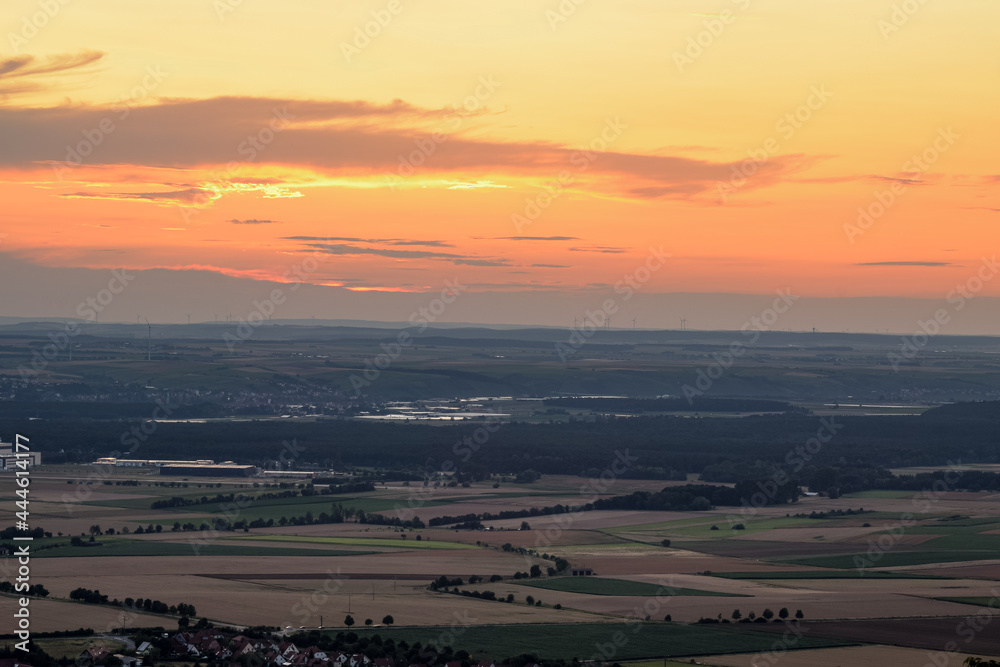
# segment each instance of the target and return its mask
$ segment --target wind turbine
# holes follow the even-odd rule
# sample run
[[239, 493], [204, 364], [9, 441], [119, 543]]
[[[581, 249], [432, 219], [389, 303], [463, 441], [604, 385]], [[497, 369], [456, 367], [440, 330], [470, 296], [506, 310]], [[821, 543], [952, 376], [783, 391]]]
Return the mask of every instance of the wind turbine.
[[682, 317], [680, 318], [681, 324], [681, 329], [682, 331], [686, 330], [686, 322], [687, 322], [686, 318]]
[[144, 318], [146, 322], [147, 326], [148, 333], [147, 338], [147, 361], [151, 361], [151, 326], [148, 320], [148, 318]]
[[636, 328], [636, 323], [637, 317], [633, 319], [633, 330], [637, 329]]

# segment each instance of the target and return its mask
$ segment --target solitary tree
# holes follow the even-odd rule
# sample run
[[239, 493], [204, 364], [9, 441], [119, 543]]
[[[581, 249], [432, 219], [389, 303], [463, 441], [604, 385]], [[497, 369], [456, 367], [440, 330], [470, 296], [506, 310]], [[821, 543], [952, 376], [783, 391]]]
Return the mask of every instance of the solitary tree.
[[367, 618], [364, 622], [365, 626], [370, 626], [373, 624], [373, 620], [371, 618]]
[[533, 596], [529, 595], [526, 598], [526, 602], [529, 606], [534, 604], [534, 600]]
[[804, 617], [802, 610], [797, 610], [795, 614], [795, 618], [798, 619], [803, 619]]
[[347, 615], [344, 620], [344, 624], [349, 628], [354, 625], [355, 621], [351, 615]]
[[95, 524], [90, 527], [89, 531], [91, 535], [95, 535], [103, 533], [102, 532], [102, 528], [101, 530], [100, 526]]
[[731, 615], [731, 618], [736, 621], [739, 621], [742, 617], [742, 615], [739, 609], [734, 609], [734, 610]]
[[391, 626], [394, 622], [394, 618], [390, 615], [387, 615], [383, 617], [382, 621], [381, 621], [383, 625]]
[[670, 547], [671, 543], [671, 539], [663, 539], [660, 544], [664, 547]]
[[765, 608], [762, 613], [762, 615], [765, 619], [769, 621], [774, 617], [774, 613], [771, 609], [767, 608]]
[[789, 612], [787, 608], [784, 607], [779, 610], [778, 615], [780, 619], [784, 620], [788, 618], [789, 614]]

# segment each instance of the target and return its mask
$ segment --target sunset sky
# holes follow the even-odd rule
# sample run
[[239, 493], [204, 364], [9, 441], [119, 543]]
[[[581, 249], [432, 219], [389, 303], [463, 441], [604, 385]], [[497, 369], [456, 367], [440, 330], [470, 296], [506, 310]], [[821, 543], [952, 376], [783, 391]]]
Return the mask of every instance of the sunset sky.
[[[999, 3], [974, 0], [898, 3], [888, 0], [355, 0], [174, 0], [162, 4], [121, 0], [7, 0], [0, 25], [0, 245], [6, 316], [75, 316], [75, 304], [106, 285], [114, 268], [136, 272], [131, 295], [108, 308], [110, 318], [134, 322], [139, 302], [148, 318], [179, 322], [183, 313], [207, 321], [220, 312], [244, 313], [277, 284], [310, 283], [280, 316], [400, 320], [454, 279], [466, 287], [467, 305], [441, 320], [561, 325], [630, 276], [643, 296], [702, 293], [768, 295], [787, 288], [802, 297], [907, 297], [942, 303], [961, 284], [988, 301], [1000, 295], [1000, 281], [982, 268], [1000, 240]], [[670, 256], [660, 269], [643, 272], [653, 247]], [[646, 326], [676, 326], [672, 314], [645, 318]], [[853, 327], [890, 326], [858, 320]]]

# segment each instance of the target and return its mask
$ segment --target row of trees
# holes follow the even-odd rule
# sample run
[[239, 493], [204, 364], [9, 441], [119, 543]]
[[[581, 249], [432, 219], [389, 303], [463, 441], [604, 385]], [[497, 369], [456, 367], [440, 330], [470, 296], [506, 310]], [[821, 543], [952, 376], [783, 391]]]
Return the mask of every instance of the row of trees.
[[110, 599], [99, 591], [80, 587], [70, 592], [70, 599], [92, 604], [97, 604], [115, 606], [161, 614], [171, 614], [189, 617], [196, 615], [196, 610], [193, 605], [182, 603], [175, 605], [168, 605], [158, 600], [140, 598], [136, 599], [129, 597], [122, 601], [116, 599]]
[[[383, 625], [390, 626], [394, 623], [394, 619], [392, 615], [385, 615], [381, 621]], [[355, 624], [355, 619], [349, 613], [344, 620], [344, 625], [350, 628]], [[364, 620], [364, 626], [372, 626], [374, 621], [370, 618]]]
[[26, 595], [34, 597], [46, 597], [49, 595], [49, 591], [41, 584], [33, 584], [29, 586], [27, 591], [16, 591], [13, 583], [6, 581], [0, 582], [0, 593], [5, 593], [12, 594], [16, 592], [22, 595], [26, 594]]
[[217, 494], [213, 497], [203, 496], [199, 498], [186, 498], [178, 496], [155, 501], [150, 505], [150, 509], [158, 509], [191, 506], [202, 504], [225, 503], [247, 503], [259, 500], [266, 500], [290, 498], [297, 497], [300, 492], [295, 490], [285, 490], [287, 491], [261, 493], [253, 496], [242, 494]]
[[[759, 616], [752, 610], [745, 617], [739, 609], [735, 609], [730, 616], [732, 622], [743, 623], [764, 623], [772, 621], [777, 622], [788, 621], [790, 614], [788, 608], [782, 607], [777, 614], [777, 618], [775, 618], [775, 613], [769, 608], [765, 608]], [[723, 614], [721, 613], [715, 618], [707, 617], [699, 618], [697, 622], [701, 624], [724, 623], [729, 623], [731, 620], [723, 618]], [[800, 620], [804, 618], [804, 614], [801, 610], [797, 610], [794, 615], [795, 619]]]

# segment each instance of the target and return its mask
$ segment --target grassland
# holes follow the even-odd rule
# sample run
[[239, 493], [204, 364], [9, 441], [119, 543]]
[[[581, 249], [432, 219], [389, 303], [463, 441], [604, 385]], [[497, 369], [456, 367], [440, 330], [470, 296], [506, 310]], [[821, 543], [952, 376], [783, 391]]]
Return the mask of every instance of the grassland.
[[862, 577], [869, 579], [939, 579], [939, 577], [924, 574], [887, 572], [878, 571], [862, 573], [856, 570], [821, 570], [817, 571], [737, 572], [713, 572], [710, 576], [721, 578], [739, 580], [798, 580], [821, 579], [852, 579]]
[[348, 545], [353, 546], [432, 550], [457, 549], [477, 549], [477, 546], [463, 543], [431, 540], [372, 538], [303, 536], [289, 535], [261, 535], [263, 536], [226, 538], [233, 541], [247, 540], [320, 544]]
[[[498, 659], [529, 653], [548, 659], [598, 659], [631, 660], [655, 657], [679, 657], [712, 654], [746, 653], [770, 650], [776, 638], [767, 634], [701, 626], [666, 623], [585, 623], [581, 624], [506, 625], [496, 626], [401, 628], [366, 630], [354, 630], [360, 636], [378, 635], [398, 641], [419, 642], [423, 644], [463, 646], [476, 658], [489, 656]], [[801, 649], [853, 645], [854, 643], [832, 639], [801, 637], [796, 646]]]
[[779, 561], [789, 564], [846, 570], [857, 567], [859, 563], [864, 563], [866, 568], [877, 567], [903, 567], [929, 564], [972, 561], [996, 559], [999, 555], [995, 552], [981, 551], [889, 551], [871, 556], [864, 552], [853, 554], [822, 556], [814, 556], [786, 559]]
[[[729, 593], [721, 593], [681, 587], [668, 587], [649, 583], [626, 580], [586, 576], [560, 577], [549, 579], [519, 581], [519, 585], [549, 590], [594, 595], [628, 596], [735, 596]], [[738, 597], [749, 597], [742, 595], [734, 595]]]
[[329, 549], [293, 548], [270, 547], [254, 545], [240, 545], [219, 543], [220, 538], [204, 538], [200, 532], [192, 532], [190, 541], [181, 542], [147, 541], [136, 539], [101, 538], [99, 547], [71, 546], [67, 540], [59, 541], [60, 545], [33, 551], [33, 558], [113, 557], [178, 556], [198, 555], [215, 556], [272, 556], [276, 557], [295, 556], [351, 556], [361, 555], [366, 552]]
[[123, 642], [99, 637], [67, 637], [63, 638], [42, 638], [34, 639], [35, 643], [50, 656], [55, 659], [66, 658], [73, 661], [86, 649], [96, 646], [100, 646], [112, 653], [121, 652], [126, 646]]

